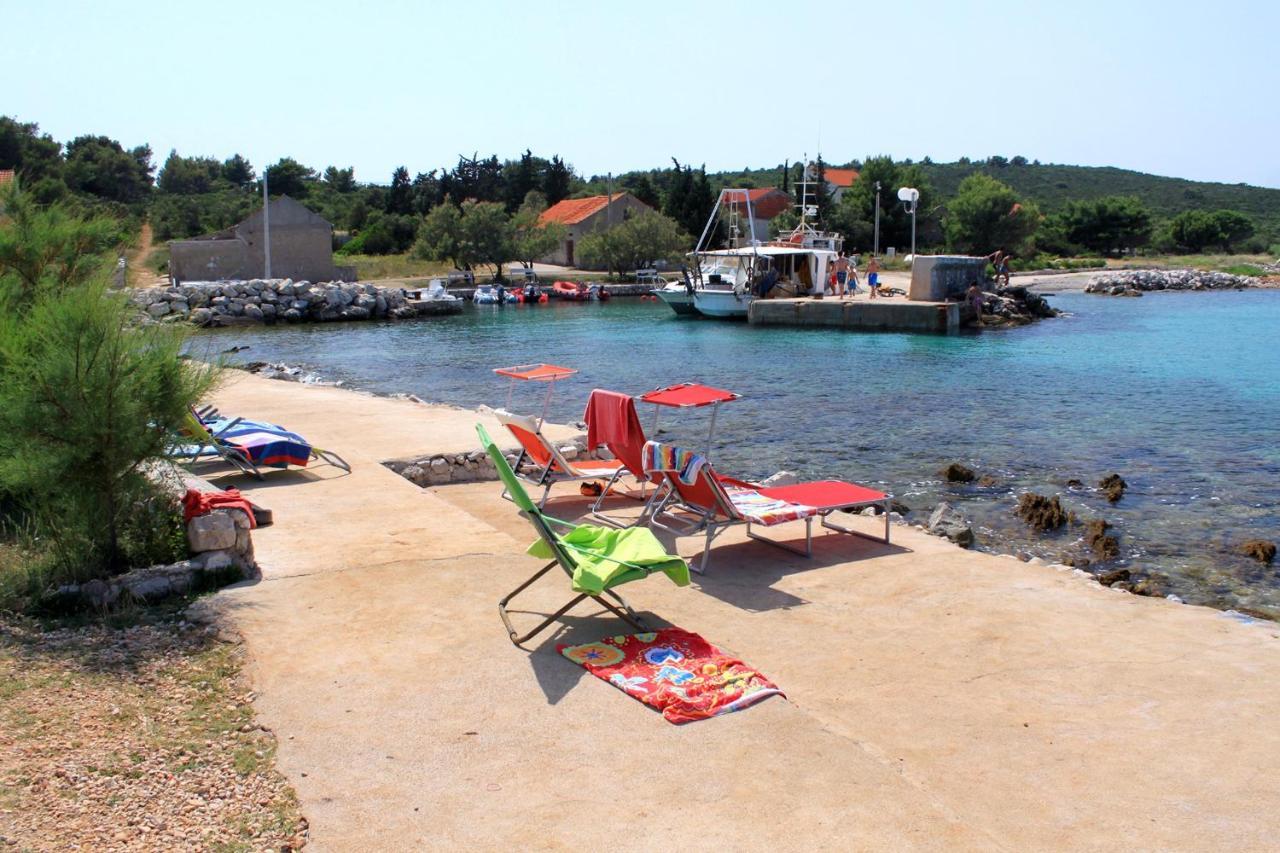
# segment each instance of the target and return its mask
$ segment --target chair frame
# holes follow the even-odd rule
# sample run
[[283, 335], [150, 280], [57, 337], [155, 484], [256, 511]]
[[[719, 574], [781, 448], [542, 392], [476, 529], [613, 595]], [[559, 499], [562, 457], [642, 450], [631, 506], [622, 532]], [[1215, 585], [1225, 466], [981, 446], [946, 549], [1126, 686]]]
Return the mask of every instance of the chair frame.
[[[540, 509], [545, 507], [551, 487], [559, 483], [607, 479], [609, 484], [602, 492], [593, 509], [592, 515], [612, 485], [622, 473], [628, 471], [624, 463], [619, 460], [616, 468], [592, 472], [577, 466], [565, 458], [555, 444], [544, 436], [537, 421], [531, 416], [518, 415], [502, 409], [495, 409], [494, 414], [497, 419], [520, 444], [521, 452], [512, 468], [514, 476], [544, 490], [536, 506]], [[543, 463], [533, 454], [525, 440], [516, 429], [528, 433], [545, 453], [547, 461]], [[536, 476], [518, 473], [526, 456], [535, 467], [542, 465]], [[504, 498], [511, 499], [508, 488], [503, 493]]]
[[[199, 458], [210, 455], [204, 451], [206, 447], [211, 448], [218, 457], [259, 480], [265, 479], [261, 470], [246, 452], [222, 439], [223, 435], [244, 421], [242, 417], [231, 418], [215, 432], [211, 430], [207, 421], [224, 419], [215, 407], [206, 406], [198, 410], [192, 408], [187, 427], [201, 444], [194, 453], [184, 453], [174, 454], [180, 458], [190, 456], [192, 464], [213, 460]], [[321, 461], [350, 473], [352, 467], [339, 454], [308, 443], [310, 450], [309, 459]]]
[[[650, 630], [644, 621], [621, 595], [611, 589], [604, 589], [601, 594], [580, 593], [530, 630], [522, 634], [513, 626], [508, 607], [516, 597], [558, 565], [571, 579], [577, 567], [567, 545], [555, 534], [552, 524], [571, 529], [578, 525], [545, 515], [533, 502], [521, 486], [518, 477], [482, 426], [477, 424], [476, 429], [483, 448], [490, 456], [505, 486], [504, 495], [519, 507], [519, 514], [531, 522], [541, 538], [550, 548], [555, 558], [501, 599], [498, 604], [499, 613], [513, 644], [518, 647], [547, 628], [584, 600], [590, 599], [640, 631]], [[598, 558], [648, 572], [649, 568], [637, 566], [604, 555], [594, 554]]]

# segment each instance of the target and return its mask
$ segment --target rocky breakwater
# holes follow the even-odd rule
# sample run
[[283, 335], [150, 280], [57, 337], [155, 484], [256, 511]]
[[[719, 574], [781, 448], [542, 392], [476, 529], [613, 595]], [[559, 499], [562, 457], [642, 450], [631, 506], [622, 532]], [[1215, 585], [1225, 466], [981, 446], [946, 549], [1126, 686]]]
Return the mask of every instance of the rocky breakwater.
[[1044, 297], [1027, 289], [1023, 286], [1009, 286], [992, 293], [984, 293], [982, 325], [986, 326], [1017, 325], [1026, 325], [1040, 319], [1058, 316], [1059, 312], [1050, 305]]
[[1256, 286], [1257, 280], [1251, 277], [1213, 271], [1183, 269], [1179, 270], [1135, 270], [1111, 272], [1092, 277], [1084, 291], [1088, 293], [1117, 296], [1141, 296], [1143, 292], [1170, 290], [1178, 291], [1191, 290], [1238, 290]]
[[459, 313], [463, 308], [460, 300], [409, 300], [402, 290], [350, 282], [331, 282], [315, 283], [285, 279], [255, 279], [246, 281], [210, 282], [190, 282], [167, 288], [139, 289], [132, 294], [133, 300], [148, 317], [157, 322], [185, 322], [208, 327], [263, 323], [324, 322], [373, 319], [403, 319], [434, 314]]

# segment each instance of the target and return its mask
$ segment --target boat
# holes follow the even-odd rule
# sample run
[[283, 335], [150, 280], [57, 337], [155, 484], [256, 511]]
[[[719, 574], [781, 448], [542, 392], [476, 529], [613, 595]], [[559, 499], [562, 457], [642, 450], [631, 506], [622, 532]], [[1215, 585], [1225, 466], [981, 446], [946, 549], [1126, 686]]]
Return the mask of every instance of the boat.
[[698, 312], [694, 304], [694, 290], [692, 281], [687, 279], [683, 281], [666, 282], [664, 286], [651, 291], [652, 296], [668, 305], [678, 316], [698, 316]]
[[593, 296], [597, 301], [603, 302], [608, 301], [612, 296], [603, 284], [597, 284], [592, 286]]
[[552, 286], [552, 293], [559, 298], [574, 301], [587, 301], [591, 296], [591, 290], [585, 285], [580, 283], [567, 281], [555, 281]]
[[455, 302], [459, 301], [458, 297], [448, 293], [443, 279], [431, 279], [427, 288], [423, 291], [419, 291], [418, 298], [423, 301]]
[[486, 285], [478, 285], [472, 297], [473, 303], [480, 305], [491, 305], [512, 304], [520, 302], [520, 296], [516, 293], [507, 290], [502, 285]]
[[[811, 163], [799, 185], [799, 224], [790, 232], [770, 242], [756, 238], [750, 190], [738, 188], [722, 189], [691, 257], [694, 261], [683, 285], [667, 285], [653, 292], [678, 314], [688, 314], [691, 301], [693, 311], [702, 316], [725, 319], [745, 319], [754, 300], [760, 298], [780, 298], [824, 293], [831, 263], [837, 258], [842, 244], [840, 234], [816, 230], [808, 220], [817, 213], [808, 184], [816, 179], [816, 167]], [[710, 236], [716, 234], [720, 224], [726, 225], [728, 247], [723, 249], [708, 249]], [[741, 222], [745, 219], [747, 232], [743, 233]]]
[[544, 304], [548, 302], [548, 295], [543, 291], [541, 287], [534, 283], [529, 283], [518, 290], [518, 301], [524, 304]]

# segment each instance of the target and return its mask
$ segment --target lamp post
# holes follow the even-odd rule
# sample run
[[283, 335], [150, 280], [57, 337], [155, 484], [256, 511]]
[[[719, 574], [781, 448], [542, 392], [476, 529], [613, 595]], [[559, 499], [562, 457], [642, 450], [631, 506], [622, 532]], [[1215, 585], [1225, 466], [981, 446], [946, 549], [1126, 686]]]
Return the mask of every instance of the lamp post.
[[880, 198], [881, 182], [876, 180], [875, 187], [874, 238], [873, 257], [878, 256], [879, 252], [879, 230], [880, 208]]
[[269, 198], [267, 169], [264, 167], [263, 178], [263, 194], [264, 200], [263, 217], [264, 239], [264, 279], [271, 279], [272, 275], [271, 266], [271, 247], [269, 213]]
[[912, 262], [914, 264], [916, 248], [916, 216], [920, 192], [917, 189], [908, 187], [901, 187], [898, 193], [899, 200], [903, 202], [905, 208], [912, 216], [911, 250]]

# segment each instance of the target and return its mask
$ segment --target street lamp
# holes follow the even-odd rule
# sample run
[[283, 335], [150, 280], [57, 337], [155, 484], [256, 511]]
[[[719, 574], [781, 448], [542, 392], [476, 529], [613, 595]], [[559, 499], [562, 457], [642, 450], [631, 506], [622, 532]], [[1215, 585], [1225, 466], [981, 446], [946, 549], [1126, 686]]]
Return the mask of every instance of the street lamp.
[[908, 187], [902, 187], [898, 192], [898, 199], [904, 203], [904, 208], [912, 215], [912, 223], [911, 246], [912, 263], [914, 264], [916, 249], [916, 215], [920, 193], [917, 189]]
[[874, 246], [873, 247], [873, 257], [877, 257], [879, 253], [879, 230], [880, 208], [880, 198], [881, 182], [876, 180], [875, 185]]

